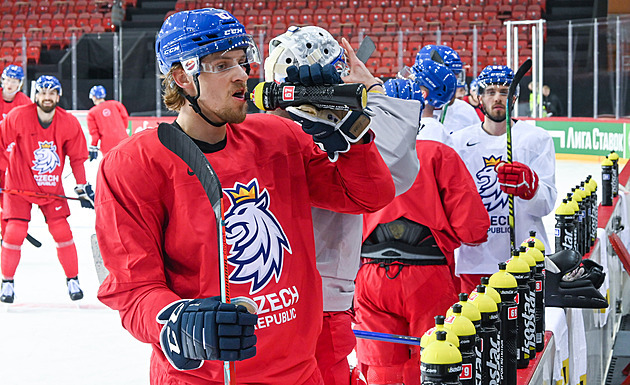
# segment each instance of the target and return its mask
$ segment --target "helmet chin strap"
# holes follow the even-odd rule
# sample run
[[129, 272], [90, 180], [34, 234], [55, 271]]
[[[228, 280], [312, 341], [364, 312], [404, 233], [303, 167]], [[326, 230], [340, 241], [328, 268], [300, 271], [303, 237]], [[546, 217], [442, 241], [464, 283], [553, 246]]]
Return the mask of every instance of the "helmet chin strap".
[[224, 126], [228, 122], [224, 122], [218, 123], [214, 122], [204, 115], [199, 106], [197, 101], [200, 95], [200, 88], [198, 79], [199, 75], [198, 73], [193, 76], [195, 86], [197, 91], [197, 97], [192, 97], [180, 91], [185, 98], [189, 101], [190, 105], [197, 114], [201, 116], [204, 120], [213, 126], [218, 127]]

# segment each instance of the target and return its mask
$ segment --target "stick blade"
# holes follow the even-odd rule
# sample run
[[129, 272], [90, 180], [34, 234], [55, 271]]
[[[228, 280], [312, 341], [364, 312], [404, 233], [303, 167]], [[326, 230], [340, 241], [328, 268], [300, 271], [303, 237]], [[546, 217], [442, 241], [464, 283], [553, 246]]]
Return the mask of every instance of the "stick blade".
[[511, 101], [518, 85], [526, 73], [531, 69], [532, 65], [532, 61], [529, 57], [519, 68], [514, 76], [513, 80], [509, 88], [508, 95], [508, 101]]

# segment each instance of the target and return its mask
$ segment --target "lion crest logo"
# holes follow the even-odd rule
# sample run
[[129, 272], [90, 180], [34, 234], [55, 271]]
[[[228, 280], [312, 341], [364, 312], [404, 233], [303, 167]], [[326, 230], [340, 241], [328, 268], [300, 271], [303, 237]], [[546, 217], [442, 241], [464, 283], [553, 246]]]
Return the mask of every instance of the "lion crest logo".
[[251, 282], [250, 294], [256, 293], [265, 287], [274, 276], [277, 283], [281, 277], [284, 251], [291, 253], [291, 248], [285, 233], [275, 217], [269, 209], [270, 199], [267, 190], [259, 191], [257, 179], [253, 179], [247, 186], [237, 182], [232, 189], [224, 189], [232, 204], [225, 214], [225, 224], [227, 244], [231, 246], [227, 261], [236, 268], [230, 275], [230, 281], [237, 283]]
[[39, 142], [39, 149], [34, 151], [34, 156], [35, 160], [33, 160], [34, 165], [31, 169], [38, 171], [38, 174], [42, 174], [49, 173], [53, 172], [56, 167], [61, 165], [60, 159], [56, 151], [56, 145], [54, 145], [53, 141], [45, 141], [43, 142]]
[[477, 181], [478, 190], [483, 203], [489, 213], [490, 212], [499, 207], [505, 207], [508, 202], [508, 195], [506, 194], [500, 189], [498, 181], [497, 174], [494, 169], [495, 165], [501, 161], [502, 157], [495, 158], [492, 154], [489, 158], [483, 157], [485, 166], [475, 174]]

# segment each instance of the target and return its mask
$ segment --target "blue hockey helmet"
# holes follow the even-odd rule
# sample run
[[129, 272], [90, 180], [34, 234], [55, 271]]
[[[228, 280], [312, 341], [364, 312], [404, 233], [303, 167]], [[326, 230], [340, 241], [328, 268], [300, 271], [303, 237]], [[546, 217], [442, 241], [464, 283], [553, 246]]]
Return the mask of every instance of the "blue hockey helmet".
[[91, 88], [89, 92], [89, 96], [98, 99], [104, 99], [106, 96], [106, 89], [101, 85], [96, 85]]
[[35, 88], [37, 93], [38, 92], [43, 89], [56, 89], [61, 97], [62, 94], [62, 89], [61, 84], [58, 79], [54, 76], [48, 75], [41, 75], [36, 81]]
[[478, 84], [479, 94], [482, 94], [489, 85], [497, 85], [510, 86], [514, 77], [514, 73], [513, 70], [506, 66], [500, 65], [489, 65], [483, 69], [476, 79]]
[[477, 78], [475, 78], [471, 80], [469, 88], [470, 93], [474, 93], [473, 92], [477, 95], [479, 94], [479, 87]]
[[440, 55], [445, 66], [453, 72], [457, 79], [457, 86], [463, 87], [465, 83], [465, 73], [461, 59], [458, 53], [450, 47], [443, 45], [436, 45], [430, 44], [423, 47], [416, 55], [416, 65], [421, 60], [432, 59], [432, 52], [435, 51]]
[[253, 38], [247, 34], [244, 26], [235, 17], [225, 10], [210, 8], [191, 10], [176, 13], [167, 18], [160, 30], [156, 39], [156, 54], [160, 70], [163, 74], [167, 74], [174, 63], [181, 62], [187, 74], [195, 75], [201, 72], [199, 62], [201, 58], [212, 53], [228, 51], [237, 48], [245, 48], [247, 63], [260, 62], [260, 56]]
[[436, 108], [441, 108], [447, 103], [451, 101], [455, 94], [457, 82], [456, 78], [452, 71], [445, 66], [432, 60], [421, 60], [416, 62], [413, 68], [415, 75], [415, 81], [428, 90], [428, 94], [425, 101]]
[[18, 79], [21, 83], [24, 77], [24, 72], [21, 66], [20, 66], [12, 64], [5, 67], [5, 68], [2, 73], [2, 79], [9, 78], [11, 78]]

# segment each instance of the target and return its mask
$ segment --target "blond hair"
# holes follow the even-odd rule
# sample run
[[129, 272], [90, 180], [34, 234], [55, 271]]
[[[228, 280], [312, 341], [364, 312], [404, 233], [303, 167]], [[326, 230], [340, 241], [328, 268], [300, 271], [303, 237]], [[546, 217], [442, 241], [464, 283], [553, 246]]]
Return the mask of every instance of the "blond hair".
[[174, 71], [182, 68], [181, 63], [174, 63], [170, 70], [165, 76], [162, 82], [162, 85], [164, 89], [163, 94], [163, 99], [164, 103], [168, 110], [175, 111], [179, 112], [186, 102], [186, 100], [183, 94], [183, 90], [176, 83], [173, 76]]

